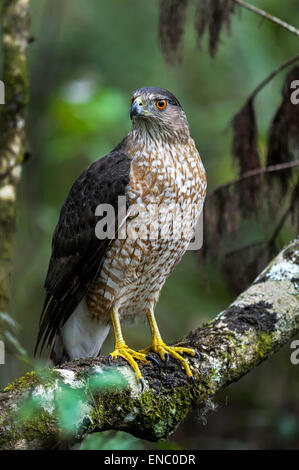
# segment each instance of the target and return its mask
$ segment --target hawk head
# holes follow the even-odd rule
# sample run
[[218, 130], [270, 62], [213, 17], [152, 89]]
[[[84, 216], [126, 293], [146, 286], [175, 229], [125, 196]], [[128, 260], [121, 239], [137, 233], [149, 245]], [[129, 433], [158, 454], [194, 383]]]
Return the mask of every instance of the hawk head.
[[147, 87], [145, 88], [140, 88], [133, 92], [131, 96], [131, 109], [130, 114], [133, 129], [146, 131], [154, 136], [153, 133], [166, 136], [189, 137], [189, 127], [186, 116], [177, 98], [168, 90], [156, 87]]

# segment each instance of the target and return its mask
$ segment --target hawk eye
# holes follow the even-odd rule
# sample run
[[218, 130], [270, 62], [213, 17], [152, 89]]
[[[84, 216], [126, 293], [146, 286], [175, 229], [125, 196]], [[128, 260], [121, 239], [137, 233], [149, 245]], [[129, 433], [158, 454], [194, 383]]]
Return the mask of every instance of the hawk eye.
[[167, 105], [167, 103], [165, 99], [161, 100], [157, 100], [156, 103], [157, 108], [161, 110], [162, 109], [164, 109]]

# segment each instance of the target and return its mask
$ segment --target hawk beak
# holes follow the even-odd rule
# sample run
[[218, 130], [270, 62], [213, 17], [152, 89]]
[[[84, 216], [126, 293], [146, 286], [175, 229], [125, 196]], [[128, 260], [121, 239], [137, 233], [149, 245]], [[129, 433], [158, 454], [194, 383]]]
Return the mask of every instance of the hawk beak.
[[139, 97], [135, 99], [131, 106], [130, 115], [131, 121], [134, 116], [138, 116], [142, 114], [143, 114], [143, 110], [142, 103], [141, 99]]

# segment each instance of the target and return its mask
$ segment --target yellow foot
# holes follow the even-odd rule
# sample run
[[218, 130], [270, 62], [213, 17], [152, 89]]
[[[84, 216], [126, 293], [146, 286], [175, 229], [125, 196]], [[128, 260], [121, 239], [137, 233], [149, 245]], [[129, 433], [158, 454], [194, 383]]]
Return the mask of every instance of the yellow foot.
[[133, 369], [136, 375], [137, 379], [141, 384], [143, 390], [144, 386], [144, 382], [138, 365], [135, 359], [136, 359], [143, 363], [149, 363], [144, 354], [140, 352], [137, 352], [131, 349], [125, 344], [120, 345], [116, 346], [115, 350], [110, 354], [108, 359], [110, 364], [113, 359], [120, 357], [126, 360]]
[[194, 378], [188, 363], [187, 360], [182, 357], [181, 354], [185, 353], [192, 356], [196, 356], [200, 357], [198, 353], [194, 350], [190, 348], [170, 346], [167, 346], [164, 342], [155, 342], [149, 347], [143, 350], [138, 351], [141, 354], [145, 354], [147, 356], [149, 352], [154, 352], [158, 354], [165, 363], [164, 368], [166, 368], [168, 364], [169, 360], [169, 356], [179, 361], [182, 367], [185, 371], [189, 380], [194, 384]]

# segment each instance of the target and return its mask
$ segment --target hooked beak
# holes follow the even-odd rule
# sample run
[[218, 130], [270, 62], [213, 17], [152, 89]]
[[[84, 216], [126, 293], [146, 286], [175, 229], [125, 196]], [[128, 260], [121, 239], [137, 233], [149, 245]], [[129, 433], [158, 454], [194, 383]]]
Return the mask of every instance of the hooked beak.
[[131, 106], [130, 115], [131, 121], [134, 116], [138, 116], [142, 114], [143, 114], [143, 110], [141, 98], [139, 97], [137, 97], [134, 101]]

